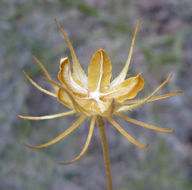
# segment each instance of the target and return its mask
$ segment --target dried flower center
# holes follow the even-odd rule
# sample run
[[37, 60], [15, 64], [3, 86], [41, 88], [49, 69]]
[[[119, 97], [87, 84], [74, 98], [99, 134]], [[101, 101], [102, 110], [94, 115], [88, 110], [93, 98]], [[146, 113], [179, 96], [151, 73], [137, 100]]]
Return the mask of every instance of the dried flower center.
[[93, 91], [95, 92], [90, 92], [89, 97], [96, 100], [97, 101], [99, 101], [100, 96], [101, 98], [101, 93], [98, 91]]

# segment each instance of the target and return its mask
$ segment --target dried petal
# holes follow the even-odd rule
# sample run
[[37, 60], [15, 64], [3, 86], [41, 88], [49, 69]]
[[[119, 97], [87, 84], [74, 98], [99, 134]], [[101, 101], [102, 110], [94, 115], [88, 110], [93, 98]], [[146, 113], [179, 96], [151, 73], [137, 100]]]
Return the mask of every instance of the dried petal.
[[112, 98], [120, 102], [125, 101], [123, 100], [134, 98], [140, 90], [142, 90], [144, 85], [144, 81], [139, 73], [136, 77], [133, 77], [129, 78], [113, 88], [105, 91], [104, 96], [105, 99]]
[[165, 85], [166, 85], [171, 78], [172, 78], [172, 74], [170, 74], [167, 79], [156, 88], [149, 96], [143, 99], [138, 103], [130, 105], [128, 105], [124, 106], [124, 105], [118, 109], [118, 112], [132, 110], [138, 107], [139, 107], [148, 101], [155, 95], [156, 95], [159, 90]]
[[88, 92], [87, 90], [77, 83], [75, 81], [72, 75], [69, 61], [68, 57], [61, 59], [60, 64], [60, 72], [58, 74], [58, 78], [61, 82], [62, 83], [69, 89], [73, 92], [72, 93], [78, 96], [82, 97], [86, 97]]
[[110, 59], [106, 52], [104, 50], [100, 49], [101, 50], [96, 51], [93, 56], [89, 65], [88, 70], [88, 85], [90, 92], [99, 91], [100, 91], [107, 86], [111, 85], [110, 84], [111, 74], [112, 76], [111, 70], [112, 68]]

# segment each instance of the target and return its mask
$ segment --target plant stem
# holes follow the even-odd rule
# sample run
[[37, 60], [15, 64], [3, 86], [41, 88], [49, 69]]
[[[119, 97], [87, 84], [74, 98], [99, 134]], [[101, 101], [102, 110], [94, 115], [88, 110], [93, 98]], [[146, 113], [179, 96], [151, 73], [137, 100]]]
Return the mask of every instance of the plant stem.
[[105, 129], [105, 124], [103, 118], [101, 116], [97, 116], [96, 123], [97, 121], [97, 126], [98, 126], [101, 139], [102, 146], [104, 158], [104, 160], [106, 171], [107, 178], [108, 184], [108, 190], [112, 190], [113, 189], [112, 185], [111, 168], [110, 163], [109, 152], [108, 147], [106, 134]]

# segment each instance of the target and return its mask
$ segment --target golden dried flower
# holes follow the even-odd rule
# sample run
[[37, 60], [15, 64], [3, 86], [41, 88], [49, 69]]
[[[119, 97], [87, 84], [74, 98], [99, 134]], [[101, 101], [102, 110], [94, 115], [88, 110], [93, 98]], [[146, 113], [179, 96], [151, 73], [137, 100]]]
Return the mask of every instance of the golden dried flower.
[[150, 95], [145, 98], [137, 100], [130, 100], [135, 98], [139, 91], [143, 90], [144, 82], [140, 72], [136, 77], [126, 78], [132, 54], [137, 31], [141, 21], [138, 22], [132, 41], [128, 58], [124, 67], [118, 76], [111, 82], [112, 70], [111, 60], [105, 51], [101, 49], [95, 52], [90, 62], [88, 69], [88, 77], [85, 73], [80, 64], [70, 41], [57, 21], [55, 20], [57, 25], [62, 33], [69, 46], [72, 58], [73, 72], [72, 73], [68, 56], [60, 60], [60, 70], [58, 74], [59, 82], [55, 82], [51, 77], [43, 65], [33, 55], [33, 59], [40, 65], [46, 76], [46, 80], [52, 85], [54, 92], [51, 92], [41, 87], [36, 83], [25, 73], [25, 75], [31, 83], [41, 91], [58, 99], [62, 104], [70, 109], [70, 111], [57, 114], [37, 117], [17, 115], [21, 118], [33, 120], [51, 119], [74, 114], [80, 115], [80, 118], [71, 126], [68, 129], [51, 141], [37, 146], [25, 145], [31, 148], [44, 148], [54, 144], [72, 132], [87, 118], [91, 118], [91, 122], [88, 136], [84, 147], [80, 154], [70, 162], [62, 163], [65, 164], [70, 164], [76, 161], [82, 157], [87, 149], [93, 134], [95, 122], [97, 119], [97, 123], [102, 123], [100, 119], [101, 117], [105, 118], [124, 136], [131, 142], [141, 148], [145, 148], [149, 145], [144, 145], [138, 142], [125, 131], [111, 116], [116, 116], [131, 123], [147, 128], [159, 131], [172, 133], [173, 130], [161, 128], [141, 122], [123, 115], [122, 112], [128, 111], [137, 108], [145, 103], [160, 100], [183, 92], [182, 91], [178, 91], [158, 96], [155, 96], [160, 89], [171, 79], [172, 75], [169, 75], [167, 79], [153, 91]]

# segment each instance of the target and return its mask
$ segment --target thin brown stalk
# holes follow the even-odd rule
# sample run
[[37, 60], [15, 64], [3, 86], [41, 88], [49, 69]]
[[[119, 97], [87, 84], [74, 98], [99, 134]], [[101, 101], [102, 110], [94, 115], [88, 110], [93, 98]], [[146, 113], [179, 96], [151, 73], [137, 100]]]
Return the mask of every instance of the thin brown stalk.
[[103, 118], [101, 116], [97, 116], [97, 119], [96, 120], [100, 135], [101, 139], [102, 146], [104, 158], [104, 160], [106, 171], [107, 178], [108, 184], [108, 190], [112, 190], [113, 189], [112, 184], [111, 168], [110, 164], [110, 160], [108, 147], [106, 134], [105, 129], [105, 124]]

